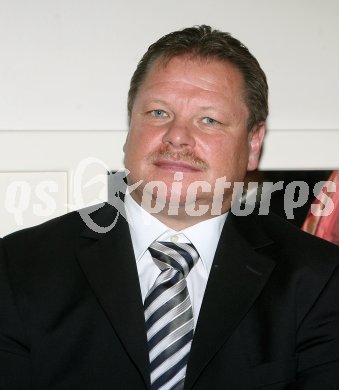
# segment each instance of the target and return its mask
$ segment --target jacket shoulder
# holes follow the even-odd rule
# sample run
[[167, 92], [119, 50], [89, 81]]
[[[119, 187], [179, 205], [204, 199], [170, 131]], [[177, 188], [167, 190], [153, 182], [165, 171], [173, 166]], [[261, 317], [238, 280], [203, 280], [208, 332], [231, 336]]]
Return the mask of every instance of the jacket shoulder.
[[287, 246], [291, 251], [294, 250], [298, 251], [302, 250], [304, 254], [318, 253], [318, 252], [331, 254], [339, 256], [339, 247], [332, 243], [309, 233], [303, 231], [299, 228], [288, 221], [274, 214], [270, 214], [267, 216], [261, 216], [259, 215], [255, 216], [257, 222], [268, 235], [282, 246]]
[[31, 253], [48, 244], [51, 248], [73, 242], [87, 227], [83, 217], [85, 214], [90, 215], [95, 220], [99, 214], [102, 215], [112, 214], [112, 206], [105, 204], [101, 204], [92, 206], [79, 210], [71, 212], [43, 223], [39, 225], [17, 231], [2, 238], [2, 245], [7, 251], [20, 252], [28, 251]]
[[313, 267], [317, 269], [325, 267], [331, 264], [330, 268], [339, 263], [339, 246], [305, 232], [288, 221], [274, 214], [264, 215], [254, 214], [244, 217], [232, 216], [237, 230], [241, 233], [250, 244], [255, 247], [258, 242], [270, 242], [270, 254], [276, 260], [281, 263], [293, 265], [293, 267]]

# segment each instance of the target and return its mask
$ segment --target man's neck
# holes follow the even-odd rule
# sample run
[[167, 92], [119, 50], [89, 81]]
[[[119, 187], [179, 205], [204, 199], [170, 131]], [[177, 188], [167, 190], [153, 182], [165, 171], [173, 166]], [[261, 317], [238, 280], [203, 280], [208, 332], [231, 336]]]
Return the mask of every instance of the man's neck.
[[164, 224], [170, 228], [176, 231], [180, 231], [184, 229], [194, 225], [205, 220], [206, 220], [213, 217], [211, 216], [207, 217], [206, 215], [202, 216], [190, 216], [186, 215], [184, 216], [174, 215], [176, 216], [165, 214], [167, 213], [155, 213], [157, 214], [152, 214], [152, 215]]
[[175, 204], [168, 199], [157, 198], [152, 194], [148, 194], [148, 198], [145, 202], [144, 196], [144, 192], [137, 191], [129, 192], [131, 197], [141, 208], [168, 227], [176, 231], [180, 231], [199, 223], [227, 213], [231, 206], [231, 199], [230, 195], [224, 197], [216, 202], [219, 207], [213, 207], [214, 198], [212, 199], [201, 197], [197, 199], [197, 197], [188, 204], [187, 200], [183, 203], [179, 202]]

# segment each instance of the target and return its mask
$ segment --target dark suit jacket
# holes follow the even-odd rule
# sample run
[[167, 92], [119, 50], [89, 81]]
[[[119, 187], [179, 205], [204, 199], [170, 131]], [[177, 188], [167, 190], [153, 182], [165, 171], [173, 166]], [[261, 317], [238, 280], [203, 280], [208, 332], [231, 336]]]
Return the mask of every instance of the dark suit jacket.
[[[149, 372], [142, 302], [136, 266], [127, 222], [120, 216], [116, 226], [107, 234], [98, 234], [87, 228], [76, 211], [42, 225], [7, 236], [1, 241], [0, 262], [0, 390], [33, 389], [111, 390], [115, 389], [134, 390], [149, 388]], [[281, 389], [339, 389], [339, 251], [337, 247], [302, 232], [276, 217], [251, 215], [247, 217], [228, 216], [220, 238], [196, 329], [187, 371], [186, 389], [204, 390]], [[112, 207], [106, 204], [95, 216], [97, 223], [107, 227], [115, 217]]]

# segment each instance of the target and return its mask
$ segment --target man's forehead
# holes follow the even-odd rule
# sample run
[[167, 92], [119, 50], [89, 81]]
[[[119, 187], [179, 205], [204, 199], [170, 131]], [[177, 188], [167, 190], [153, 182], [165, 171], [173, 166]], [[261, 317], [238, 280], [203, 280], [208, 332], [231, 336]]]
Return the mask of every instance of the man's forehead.
[[151, 78], [157, 78], [157, 76], [169, 75], [171, 73], [173, 78], [180, 77], [179, 75], [183, 75], [189, 77], [193, 72], [193, 68], [204, 74], [214, 76], [218, 75], [219, 77], [227, 79], [234, 78], [239, 79], [241, 85], [244, 83], [243, 75], [237, 66], [229, 61], [212, 57], [205, 57], [189, 55], [178, 55], [173, 57], [160, 57], [151, 64], [145, 77], [141, 85], [148, 81]]
[[[229, 62], [215, 58], [205, 58], [185, 55], [168, 58], [160, 58], [152, 64], [145, 78], [140, 86], [139, 92], [143, 95], [146, 91], [157, 90], [161, 90], [166, 91], [166, 89], [197, 88], [203, 91], [207, 91], [221, 93], [227, 95], [242, 96], [242, 101], [244, 96], [245, 86], [243, 75], [236, 66]], [[166, 92], [170, 93], [170, 89]]]
[[169, 55], [162, 55], [155, 60], [150, 66], [148, 72], [153, 71], [158, 71], [166, 69], [168, 66], [174, 62], [179, 62], [183, 64], [188, 63], [193, 63], [203, 68], [207, 65], [213, 63], [218, 63], [223, 65], [228, 68], [232, 68], [240, 71], [230, 60], [217, 57], [213, 56], [206, 56], [190, 53], [186, 54], [180, 54], [171, 56]]

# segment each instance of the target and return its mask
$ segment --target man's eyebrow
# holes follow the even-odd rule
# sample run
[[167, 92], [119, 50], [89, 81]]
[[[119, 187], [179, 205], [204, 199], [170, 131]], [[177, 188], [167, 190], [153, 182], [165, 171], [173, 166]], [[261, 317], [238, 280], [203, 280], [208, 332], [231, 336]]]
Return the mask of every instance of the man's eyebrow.
[[218, 110], [218, 107], [214, 106], [201, 106], [200, 109], [208, 111], [206, 110]]
[[147, 104], [152, 103], [157, 103], [166, 105], [169, 104], [165, 101], [161, 99], [155, 98], [151, 98], [146, 102]]

